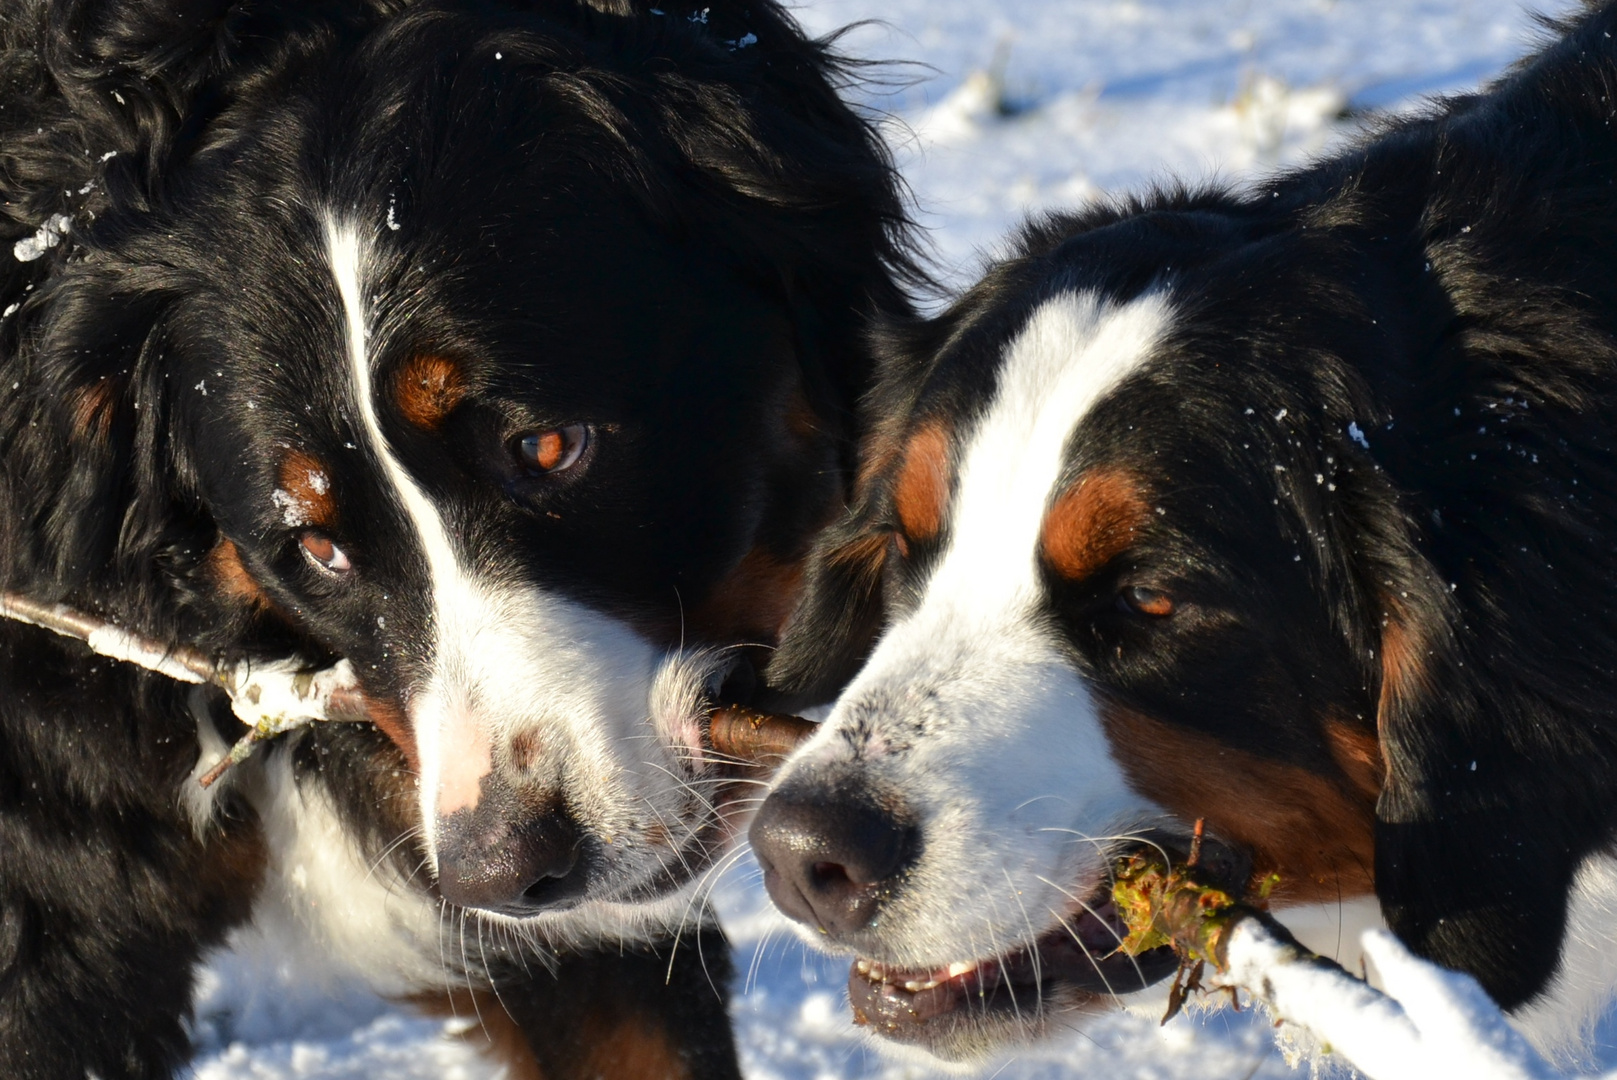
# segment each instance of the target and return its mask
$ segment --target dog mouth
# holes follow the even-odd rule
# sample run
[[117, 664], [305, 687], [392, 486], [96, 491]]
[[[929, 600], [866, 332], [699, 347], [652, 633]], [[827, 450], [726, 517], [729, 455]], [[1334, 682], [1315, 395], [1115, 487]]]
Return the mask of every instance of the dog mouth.
[[1127, 933], [1111, 897], [1109, 884], [1033, 942], [995, 956], [951, 963], [937, 968], [905, 969], [858, 958], [850, 969], [848, 989], [854, 1022], [898, 1042], [931, 1043], [957, 1022], [988, 1019], [995, 1014], [1032, 1017], [1058, 996], [1064, 1001], [1113, 998], [1147, 988], [1172, 973], [1179, 963], [1171, 948], [1161, 947], [1131, 957], [1119, 948]]
[[[734, 704], [719, 704], [716, 695], [693, 702], [678, 746], [689, 748], [689, 778], [681, 784], [688, 796], [680, 805], [664, 807], [650, 824], [636, 823], [644, 833], [619, 830], [619, 839], [604, 836], [582, 819], [572, 819], [575, 834], [570, 857], [559, 856], [541, 878], [511, 897], [452, 898], [454, 902], [490, 915], [518, 921], [561, 916], [587, 904], [653, 906], [679, 894], [693, 881], [708, 873], [733, 844], [756, 800], [757, 783], [779, 765], [795, 745], [814, 731], [817, 725], [798, 717]], [[483, 856], [496, 866], [516, 848], [492, 847]]]
[[[859, 957], [849, 971], [848, 992], [854, 1022], [892, 1040], [944, 1051], [963, 1031], [1009, 1025], [1029, 1029], [1054, 1010], [1067, 1011], [1102, 1005], [1152, 986], [1176, 972], [1180, 959], [1168, 945], [1130, 955], [1121, 947], [1129, 933], [1112, 894], [1111, 874], [1101, 884], [1035, 939], [1007, 951], [929, 968], [904, 968]], [[1198, 842], [1200, 864], [1238, 896], [1250, 873], [1250, 856], [1210, 838]], [[1187, 849], [1184, 839], [1154, 832], [1118, 854], [1114, 866], [1142, 848], [1161, 852], [1180, 860]]]

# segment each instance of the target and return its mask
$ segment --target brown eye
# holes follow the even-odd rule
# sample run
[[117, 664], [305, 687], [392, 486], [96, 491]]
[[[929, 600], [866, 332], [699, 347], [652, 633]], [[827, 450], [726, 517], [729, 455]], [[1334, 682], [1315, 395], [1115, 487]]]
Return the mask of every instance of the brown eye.
[[332, 574], [343, 574], [351, 570], [351, 564], [345, 553], [328, 537], [321, 533], [312, 531], [304, 534], [300, 541], [303, 552], [320, 570]]
[[571, 468], [580, 460], [589, 443], [590, 428], [583, 424], [573, 424], [530, 433], [520, 438], [519, 449], [524, 463], [531, 471], [547, 474], [556, 474]]
[[1127, 611], [1155, 617], [1162, 617], [1172, 614], [1175, 609], [1175, 604], [1169, 595], [1159, 590], [1136, 586], [1123, 589], [1119, 597], [1119, 606]]

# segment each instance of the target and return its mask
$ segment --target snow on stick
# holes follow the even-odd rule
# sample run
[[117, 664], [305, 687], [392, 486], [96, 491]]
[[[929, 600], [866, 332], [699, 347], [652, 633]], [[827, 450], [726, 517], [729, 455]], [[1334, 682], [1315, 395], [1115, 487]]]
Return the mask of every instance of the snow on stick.
[[179, 646], [169, 646], [155, 640], [125, 631], [108, 622], [62, 604], [45, 604], [13, 592], [0, 592], [0, 616], [39, 627], [86, 642], [98, 654], [134, 663], [181, 681], [198, 683], [214, 681], [214, 663], [198, 651]]
[[[1330, 1053], [1339, 1054], [1370, 1080], [1431, 1080], [1436, 1076], [1455, 1076], [1473, 1080], [1566, 1080], [1508, 1022], [1502, 1012], [1471, 977], [1442, 969], [1409, 953], [1390, 932], [1368, 931], [1362, 945], [1386, 987], [1385, 993], [1303, 947], [1272, 917], [1239, 899], [1198, 871], [1195, 858], [1176, 865], [1158, 852], [1137, 852], [1119, 863], [1113, 896], [1129, 932], [1121, 948], [1131, 955], [1170, 944], [1183, 962], [1170, 999], [1170, 1017], [1189, 990], [1244, 988], [1281, 1019], [1312, 1032]], [[1216, 969], [1205, 989], [1199, 979], [1205, 964]]]

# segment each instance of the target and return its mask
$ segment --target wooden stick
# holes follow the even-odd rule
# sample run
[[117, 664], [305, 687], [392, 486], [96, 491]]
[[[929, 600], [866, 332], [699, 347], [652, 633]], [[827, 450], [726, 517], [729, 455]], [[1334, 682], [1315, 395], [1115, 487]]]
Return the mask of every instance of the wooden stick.
[[819, 725], [801, 717], [783, 714], [769, 714], [739, 706], [722, 706], [711, 712], [708, 741], [716, 752], [738, 761], [757, 766], [778, 766], [800, 744], [818, 730]]
[[217, 685], [228, 694], [234, 714], [250, 729], [219, 762], [198, 778], [202, 787], [209, 787], [231, 767], [248, 758], [257, 743], [314, 722], [370, 720], [369, 708], [347, 661], [313, 672], [292, 661], [264, 662], [242, 661], [222, 666], [195, 648], [167, 643], [121, 628], [106, 620], [62, 604], [44, 604], [16, 592], [0, 591], [0, 616], [28, 624], [85, 642], [94, 653], [134, 664], [182, 682]]
[[134, 663], [187, 683], [217, 682], [215, 664], [199, 651], [183, 646], [174, 646], [122, 629], [107, 621], [84, 613], [63, 604], [44, 604], [14, 592], [0, 591], [0, 616], [39, 627], [86, 642], [98, 654]]
[[[95, 653], [135, 664], [183, 682], [216, 685], [228, 693], [234, 714], [250, 729], [221, 760], [197, 779], [204, 788], [211, 786], [229, 769], [247, 758], [259, 742], [315, 722], [361, 722], [371, 720], [369, 705], [347, 660], [317, 671], [304, 668], [293, 661], [217, 663], [194, 647], [170, 644], [120, 628], [110, 622], [62, 604], [44, 604], [14, 592], [0, 591], [0, 615], [85, 642]], [[713, 751], [738, 763], [766, 767], [777, 765], [819, 726], [800, 717], [765, 713], [738, 706], [723, 706], [712, 712], [708, 734]]]

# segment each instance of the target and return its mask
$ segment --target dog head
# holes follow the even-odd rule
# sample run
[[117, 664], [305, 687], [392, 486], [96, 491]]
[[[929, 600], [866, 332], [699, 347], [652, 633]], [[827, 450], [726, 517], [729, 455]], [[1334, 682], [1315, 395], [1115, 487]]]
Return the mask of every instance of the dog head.
[[1101, 1005], [1151, 984], [1177, 966], [1167, 950], [1133, 959], [1117, 951], [1123, 931], [1110, 899], [1116, 858], [1143, 844], [1184, 853], [1199, 818], [1240, 885], [1271, 881], [1277, 906], [1371, 893], [1382, 760], [1376, 734], [1381, 651], [1390, 670], [1410, 662], [1411, 646], [1379, 621], [1380, 583], [1364, 569], [1397, 547], [1374, 516], [1387, 513], [1384, 480], [1358, 439], [1376, 417], [1348, 364], [1320, 357], [1319, 339], [1358, 357], [1377, 344], [1370, 316], [1299, 302], [1294, 320], [1270, 319], [1275, 296], [1315, 296], [1335, 257], [1329, 246], [1271, 245], [1231, 216], [1194, 207], [1060, 222], [1027, 237], [1023, 255], [1000, 266], [939, 319], [893, 332], [857, 507], [824, 537], [773, 675], [824, 690], [854, 673], [823, 729], [788, 764], [750, 830], [771, 894], [813, 942], [860, 956], [849, 985], [857, 1016], [890, 1037], [963, 1059], [1044, 1030], [1054, 1016]]
[[849, 412], [868, 375], [859, 326], [875, 311], [901, 306], [900, 202], [880, 144], [833, 93], [834, 65], [773, 4], [692, 9], [420, 5], [358, 5], [344, 18], [301, 14], [302, 5], [221, 7], [185, 72], [142, 82], [128, 26], [76, 31], [81, 49], [111, 56], [94, 74], [47, 70], [40, 80], [86, 79], [98, 113], [56, 117], [99, 170], [62, 243], [21, 269], [36, 276], [11, 328], [19, 386], [8, 403], [10, 487], [34, 562], [29, 584], [99, 598], [122, 618], [226, 652], [350, 660], [381, 726], [419, 779], [423, 855], [445, 899], [538, 926], [621, 928], [686, 906], [677, 890], [709, 864], [725, 828], [715, 770], [702, 745], [703, 700], [752, 648], [770, 645], [794, 595], [809, 533], [840, 507]]

